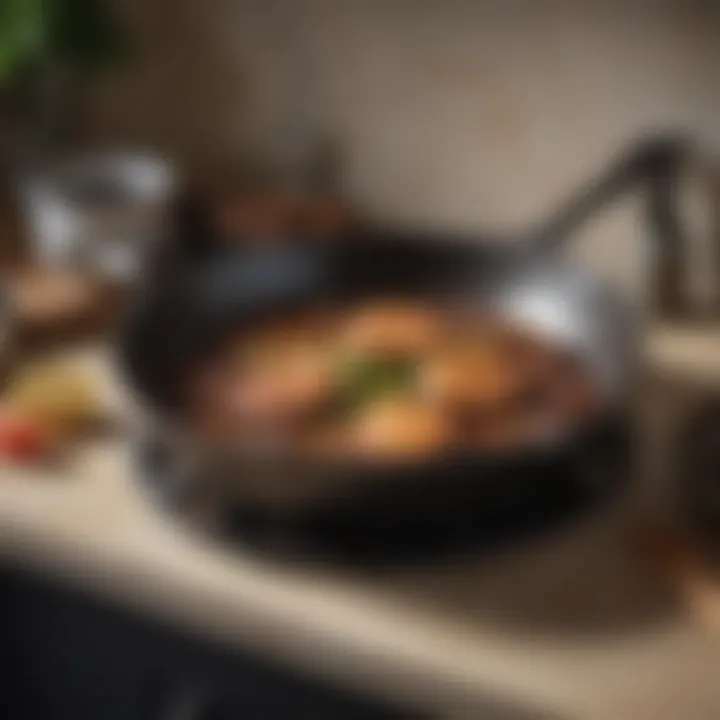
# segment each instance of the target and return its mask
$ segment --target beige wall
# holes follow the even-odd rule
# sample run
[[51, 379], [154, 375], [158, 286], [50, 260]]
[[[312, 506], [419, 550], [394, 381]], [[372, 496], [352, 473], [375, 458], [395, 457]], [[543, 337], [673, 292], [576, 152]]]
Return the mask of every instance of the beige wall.
[[[323, 124], [342, 137], [347, 153], [347, 186], [354, 197], [372, 212], [387, 217], [494, 230], [521, 229], [548, 211], [574, 185], [599, 168], [622, 143], [649, 129], [671, 126], [689, 129], [711, 147], [720, 146], [720, 3], [685, 0], [586, 0], [122, 0], [139, 34], [135, 69], [103, 91], [94, 122], [104, 135], [146, 141], [190, 159], [234, 153], [248, 144], [264, 150], [280, 146], [288, 123], [303, 121]], [[634, 263], [633, 253], [618, 251], [636, 230], [631, 210], [619, 210], [598, 226], [593, 257], [621, 272]]]

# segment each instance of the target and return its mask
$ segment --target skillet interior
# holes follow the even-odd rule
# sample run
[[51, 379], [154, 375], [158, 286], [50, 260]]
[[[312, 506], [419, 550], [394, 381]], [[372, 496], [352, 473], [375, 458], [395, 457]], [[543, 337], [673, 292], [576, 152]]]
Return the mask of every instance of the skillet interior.
[[182, 372], [230, 333], [255, 322], [325, 302], [340, 303], [366, 297], [388, 296], [452, 298], [478, 308], [492, 303], [505, 314], [574, 349], [588, 363], [606, 393], [618, 397], [625, 388], [633, 361], [632, 331], [625, 308], [591, 277], [553, 258], [518, 253], [512, 246], [472, 244], [451, 239], [397, 235], [363, 236], [333, 247], [320, 245], [285, 246], [221, 253], [147, 292], [132, 313], [120, 345], [124, 370], [143, 401], [164, 412], [172, 411], [178, 402]]
[[401, 235], [358, 237], [335, 247], [309, 244], [224, 252], [201, 264], [187, 269], [169, 282], [146, 292], [132, 312], [121, 343], [122, 363], [131, 383], [146, 401], [163, 410], [170, 409], [177, 400], [179, 372], [226, 334], [255, 321], [323, 302], [338, 302], [377, 295], [419, 296], [476, 294], [509, 258], [505, 253], [450, 240], [422, 239]]
[[[529, 257], [524, 262], [508, 247], [466, 244], [449, 239], [392, 235], [358, 238], [340, 246], [301, 246], [228, 253], [191, 269], [147, 294], [132, 314], [120, 348], [128, 378], [142, 399], [165, 415], [172, 415], [183, 370], [224, 336], [246, 323], [324, 300], [338, 301], [379, 294], [452, 296], [480, 304], [493, 299], [518, 316], [571, 342], [617, 386], [618, 374], [627, 373], [627, 343], [618, 317], [621, 309], [583, 277], [565, 273], [556, 263]], [[533, 451], [493, 457], [455, 455], [401, 467], [285, 468], [279, 473], [210, 463], [194, 481], [226, 508], [227, 523], [239, 534], [275, 537], [279, 530], [305, 539], [305, 544], [382, 554], [390, 546], [419, 548], [467, 534], [507, 527], [526, 524], [552, 502], [553, 508], [569, 507], [586, 494], [589, 471], [594, 475], [592, 496], [617, 486], [628, 456], [624, 413], [613, 404], [612, 411], [567, 441]]]

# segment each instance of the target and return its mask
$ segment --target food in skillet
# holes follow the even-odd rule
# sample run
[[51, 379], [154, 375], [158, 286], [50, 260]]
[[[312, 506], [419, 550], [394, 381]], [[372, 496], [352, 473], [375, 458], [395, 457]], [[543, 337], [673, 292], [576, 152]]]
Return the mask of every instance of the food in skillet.
[[348, 315], [339, 335], [340, 342], [350, 355], [382, 359], [418, 358], [438, 344], [442, 336], [444, 328], [439, 312], [433, 309], [408, 303], [372, 303]]
[[521, 393], [523, 384], [529, 379], [519, 368], [513, 366], [512, 358], [503, 343], [503, 338], [497, 334], [480, 331], [477, 336], [466, 338], [451, 338], [442, 346], [433, 350], [419, 364], [419, 385], [422, 392], [437, 403], [449, 408], [474, 410], [479, 412], [492, 411]]
[[371, 302], [328, 313], [288, 319], [238, 334], [191, 377], [191, 409], [196, 427], [206, 438], [250, 450], [267, 445], [316, 460], [356, 459], [381, 462], [423, 459], [452, 451], [492, 452], [519, 448], [557, 430], [581, 423], [598, 410], [599, 397], [589, 369], [569, 353], [496, 316], [468, 316], [457, 311], [411, 301]]
[[423, 456], [442, 450], [451, 444], [455, 430], [452, 417], [443, 412], [441, 408], [411, 396], [409, 397], [389, 397], [373, 401], [360, 409], [351, 420], [346, 430], [345, 449], [350, 453], [384, 460]]

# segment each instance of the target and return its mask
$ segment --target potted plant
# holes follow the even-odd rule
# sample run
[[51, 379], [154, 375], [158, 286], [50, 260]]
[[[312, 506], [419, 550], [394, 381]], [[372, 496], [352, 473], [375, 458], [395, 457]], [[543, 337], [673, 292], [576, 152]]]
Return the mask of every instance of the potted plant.
[[123, 55], [124, 39], [121, 27], [108, 4], [102, 0], [3, 0], [0, 4], [0, 111], [7, 151], [4, 158], [15, 171], [25, 172], [28, 166], [42, 165], [53, 155], [72, 146], [79, 128], [84, 96], [90, 83], [101, 73], [114, 65]]

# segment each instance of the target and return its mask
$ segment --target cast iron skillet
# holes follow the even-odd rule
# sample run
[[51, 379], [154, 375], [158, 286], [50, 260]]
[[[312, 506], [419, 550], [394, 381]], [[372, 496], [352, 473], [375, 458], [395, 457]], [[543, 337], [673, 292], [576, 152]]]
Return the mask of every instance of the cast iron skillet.
[[[662, 257], [673, 256], [679, 239], [674, 215], [665, 211], [667, 185], [685, 152], [681, 141], [656, 140], [643, 144], [524, 243], [482, 243], [408, 232], [361, 231], [337, 245], [301, 245], [228, 251], [199, 258], [146, 292], [131, 317], [119, 349], [127, 377], [151, 416], [149, 431], [193, 468], [191, 490], [223, 498], [240, 528], [255, 527], [274, 534], [281, 528], [347, 549], [361, 537], [364, 546], [381, 551], [418, 537], [431, 543], [479, 523], [490, 528], [508, 514], [527, 518], [549, 496], [566, 501], [589, 487], [600, 495], [614, 486], [628, 459], [626, 402], [634, 374], [635, 332], [626, 306], [602, 284], [561, 257], [558, 247], [577, 225], [600, 206], [637, 181], [647, 180], [651, 191], [649, 200]], [[227, 333], [264, 318], [321, 302], [390, 294], [460, 299], [477, 307], [492, 305], [554, 340], [573, 347], [590, 366], [605, 397], [605, 411], [586, 426], [553, 441], [501, 456], [454, 454], [411, 465], [322, 467], [250, 466], [236, 458], [209, 453], [174, 421], [183, 372]]]

